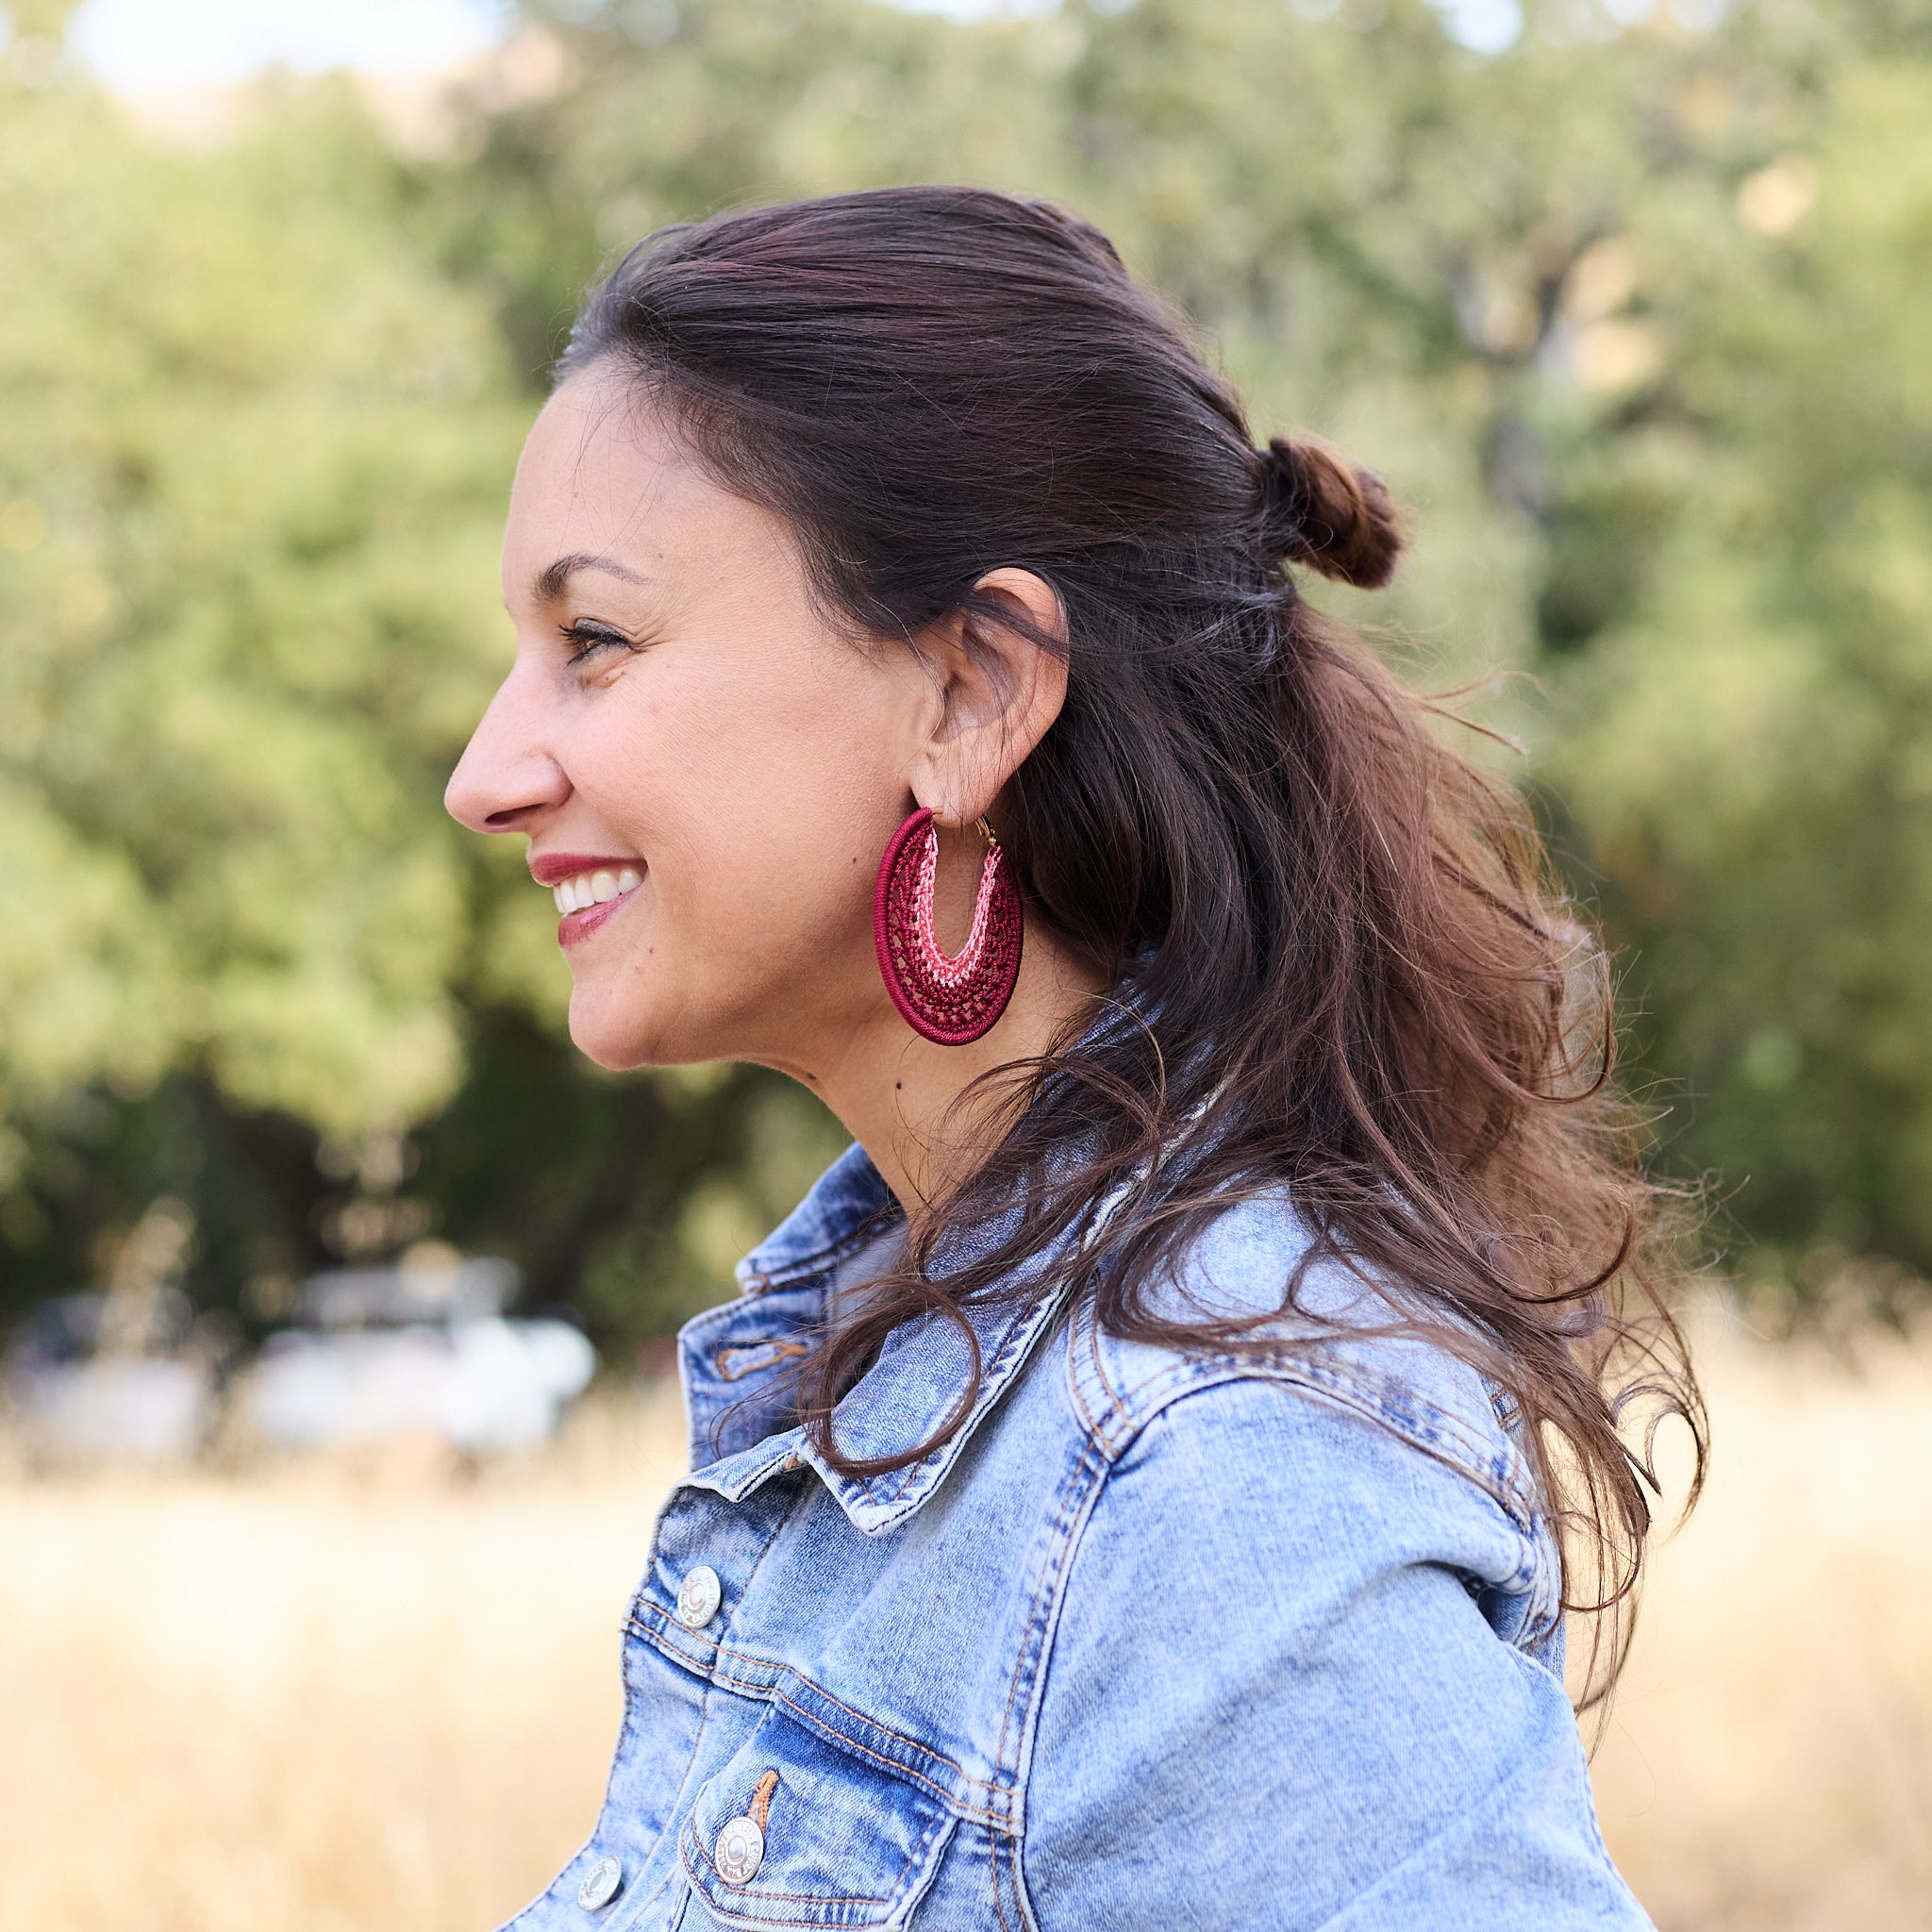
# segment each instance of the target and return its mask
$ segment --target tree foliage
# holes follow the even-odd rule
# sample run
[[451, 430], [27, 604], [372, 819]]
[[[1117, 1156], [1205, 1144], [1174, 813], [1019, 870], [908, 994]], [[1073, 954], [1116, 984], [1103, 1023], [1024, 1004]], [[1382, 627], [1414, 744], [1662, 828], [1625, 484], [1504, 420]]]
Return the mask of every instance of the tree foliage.
[[962, 21], [857, 0], [554, 0], [502, 65], [460, 93], [438, 152], [398, 150], [346, 83], [267, 82], [241, 135], [200, 152], [143, 136], [75, 73], [0, 73], [0, 1267], [11, 1300], [96, 1266], [93, 1246], [164, 1190], [196, 1205], [203, 1298], [230, 1301], [343, 1248], [371, 1253], [428, 1230], [516, 1254], [545, 1297], [579, 1300], [611, 1335], [650, 1333], [696, 1303], [836, 1140], [812, 1104], [762, 1077], [708, 1072], [612, 1083], [570, 1059], [547, 923], [512, 854], [481, 853], [441, 816], [440, 786], [508, 648], [492, 558], [514, 449], [583, 281], [653, 226], [740, 201], [908, 179], [964, 178], [1071, 201], [1201, 323], [1268, 429], [1313, 427], [1383, 472], [1417, 512], [1415, 561], [1389, 598], [1335, 597], [1432, 683], [1521, 672], [1481, 700], [1484, 718], [1524, 738], [1561, 844], [1624, 949], [1642, 1070], [1664, 1098], [1656, 1157], [1718, 1179], [1750, 1266], [1806, 1287], [1821, 1255], [1873, 1253], [1932, 1273], [1932, 998], [1917, 967], [1932, 906], [1932, 378], [1919, 313], [1932, 252], [1932, 29], [1910, 0], [1742, 0], [1713, 25], [1560, 0], [1495, 56], [1460, 46], [1424, 0], [1152, 0]]

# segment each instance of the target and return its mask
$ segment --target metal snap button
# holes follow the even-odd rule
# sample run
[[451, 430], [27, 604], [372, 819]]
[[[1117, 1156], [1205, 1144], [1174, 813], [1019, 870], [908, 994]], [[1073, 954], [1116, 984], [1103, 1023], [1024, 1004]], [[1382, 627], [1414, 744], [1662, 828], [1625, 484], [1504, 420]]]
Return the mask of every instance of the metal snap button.
[[588, 1911], [598, 1910], [609, 1903], [621, 1890], [623, 1882], [623, 1869], [617, 1858], [605, 1857], [591, 1866], [583, 1878], [577, 1895], [579, 1908]]
[[713, 1858], [721, 1877], [732, 1887], [742, 1887], [756, 1874], [761, 1864], [765, 1849], [764, 1836], [758, 1824], [749, 1816], [739, 1816], [725, 1824], [717, 1836]]
[[680, 1624], [693, 1630], [704, 1628], [716, 1615], [722, 1601], [722, 1587], [716, 1572], [708, 1565], [697, 1565], [684, 1576], [677, 1593], [675, 1613]]

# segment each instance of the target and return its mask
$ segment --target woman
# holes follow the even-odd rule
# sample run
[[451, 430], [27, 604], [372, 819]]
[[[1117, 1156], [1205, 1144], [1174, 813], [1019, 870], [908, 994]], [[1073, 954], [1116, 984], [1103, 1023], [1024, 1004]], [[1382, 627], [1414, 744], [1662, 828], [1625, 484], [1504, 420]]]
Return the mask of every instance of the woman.
[[821, 1095], [857, 1142], [739, 1272], [742, 1296], [690, 1323], [680, 1341], [694, 1471], [665, 1505], [625, 1635], [625, 1717], [595, 1832], [517, 1928], [738, 1926], [1555, 1928], [1643, 1924], [1601, 1845], [1561, 1668], [1564, 1598], [1617, 1594], [1635, 1572], [1648, 1514], [1614, 1411], [1641, 1363], [1663, 1402], [1696, 1414], [1674, 1333], [1645, 1282], [1651, 1199], [1625, 1159], [1576, 995], [1599, 985], [1582, 933], [1545, 904], [1534, 837], [1517, 803], [1444, 747], [1415, 701], [1300, 596], [1293, 566], [1370, 587], [1390, 577], [1400, 536], [1382, 484], [1308, 441], [1253, 446], [1239, 404], [1099, 234], [1053, 208], [974, 191], [919, 187], [724, 215], [642, 243], [591, 297], [517, 472], [504, 556], [518, 656], [450, 783], [450, 809], [475, 830], [525, 835], [532, 876], [557, 894], [576, 1045], [611, 1069], [735, 1058], [783, 1070]]

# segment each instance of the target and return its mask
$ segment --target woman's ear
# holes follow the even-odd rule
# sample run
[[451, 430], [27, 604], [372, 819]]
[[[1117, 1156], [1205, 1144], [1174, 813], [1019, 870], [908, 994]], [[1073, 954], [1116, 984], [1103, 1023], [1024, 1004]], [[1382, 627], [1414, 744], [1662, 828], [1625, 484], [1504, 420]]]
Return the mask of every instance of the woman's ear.
[[965, 824], [987, 812], [1007, 782], [1051, 725], [1064, 704], [1068, 679], [1066, 614], [1052, 586], [1030, 571], [1005, 566], [982, 576], [974, 586], [975, 607], [954, 612], [921, 636], [917, 646], [936, 686], [937, 709], [909, 777], [914, 797], [943, 824]]

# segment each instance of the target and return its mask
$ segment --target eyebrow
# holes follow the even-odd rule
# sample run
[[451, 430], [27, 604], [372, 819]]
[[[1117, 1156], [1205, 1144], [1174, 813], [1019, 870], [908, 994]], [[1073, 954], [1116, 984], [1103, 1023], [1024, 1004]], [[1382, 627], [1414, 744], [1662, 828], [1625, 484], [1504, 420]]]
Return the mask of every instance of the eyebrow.
[[597, 571], [635, 585], [644, 585], [646, 579], [612, 558], [591, 553], [573, 553], [558, 558], [538, 572], [532, 581], [533, 597], [540, 603], [553, 603], [561, 596], [571, 577], [581, 571]]

